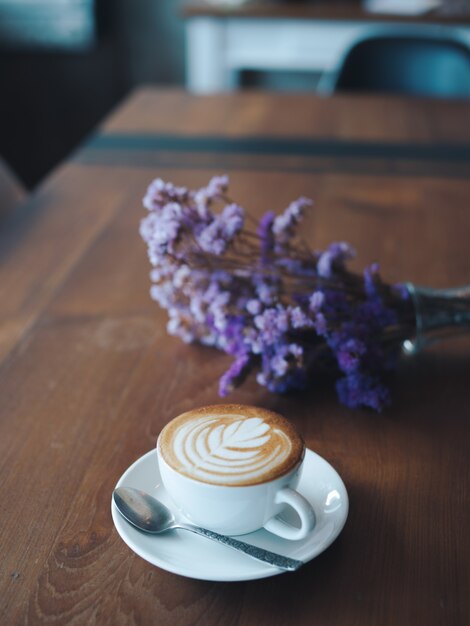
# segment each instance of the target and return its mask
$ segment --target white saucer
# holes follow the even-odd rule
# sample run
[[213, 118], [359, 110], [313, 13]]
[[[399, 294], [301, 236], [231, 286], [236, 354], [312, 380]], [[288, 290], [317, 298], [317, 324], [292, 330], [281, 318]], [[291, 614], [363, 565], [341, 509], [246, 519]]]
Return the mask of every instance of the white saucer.
[[[227, 547], [186, 531], [171, 531], [158, 536], [145, 534], [137, 530], [124, 520], [112, 502], [112, 516], [117, 531], [125, 543], [142, 558], [165, 570], [191, 578], [214, 581], [239, 581], [263, 578], [283, 573], [279, 569], [252, 559]], [[329, 463], [311, 450], [307, 450], [298, 490], [312, 505], [316, 514], [317, 524], [308, 537], [299, 541], [291, 541], [279, 538], [263, 529], [240, 537], [245, 542], [306, 562], [323, 552], [337, 538], [345, 523], [348, 512], [348, 496], [343, 481]], [[147, 492], [161, 500], [169, 507], [174, 507], [170, 498], [161, 483], [156, 450], [152, 450], [140, 458], [128, 468], [116, 485], [138, 488]]]

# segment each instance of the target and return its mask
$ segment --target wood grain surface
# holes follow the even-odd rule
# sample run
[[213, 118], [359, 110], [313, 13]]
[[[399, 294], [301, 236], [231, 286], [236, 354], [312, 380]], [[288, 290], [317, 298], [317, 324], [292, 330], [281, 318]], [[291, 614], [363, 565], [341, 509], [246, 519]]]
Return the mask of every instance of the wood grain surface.
[[[145, 89], [135, 93], [68, 162], [63, 164], [27, 202], [0, 224], [0, 624], [132, 624], [185, 625], [464, 626], [469, 619], [469, 460], [470, 342], [464, 339], [435, 347], [412, 360], [403, 360], [392, 383], [394, 405], [381, 415], [339, 406], [330, 381], [318, 379], [309, 391], [297, 396], [270, 395], [251, 381], [232, 395], [233, 401], [258, 404], [284, 413], [300, 430], [308, 446], [330, 461], [343, 477], [350, 496], [350, 515], [342, 534], [328, 550], [297, 573], [244, 583], [212, 583], [182, 578], [151, 566], [130, 551], [114, 530], [110, 513], [111, 492], [117, 480], [131, 463], [153, 447], [164, 423], [184, 410], [218, 401], [217, 382], [230, 360], [211, 349], [186, 345], [165, 333], [166, 316], [150, 299], [146, 249], [137, 232], [144, 212], [140, 202], [147, 185], [156, 175], [190, 187], [202, 186], [215, 173], [229, 172], [232, 197], [256, 215], [268, 209], [280, 211], [299, 194], [313, 197], [316, 205], [305, 221], [305, 235], [315, 248], [345, 238], [357, 248], [356, 270], [377, 259], [385, 279], [442, 287], [470, 282], [469, 234], [470, 218], [470, 106], [465, 103], [394, 99], [243, 94], [203, 97]], [[238, 141], [255, 137], [258, 148]]]

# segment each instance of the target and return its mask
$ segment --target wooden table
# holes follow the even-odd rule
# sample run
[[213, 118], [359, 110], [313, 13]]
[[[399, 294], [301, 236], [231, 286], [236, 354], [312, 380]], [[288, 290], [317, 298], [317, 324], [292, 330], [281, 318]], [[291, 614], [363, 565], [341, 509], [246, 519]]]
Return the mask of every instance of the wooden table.
[[444, 344], [401, 364], [393, 385], [394, 405], [381, 415], [338, 405], [332, 386], [325, 383], [295, 397], [270, 395], [251, 381], [232, 395], [234, 401], [261, 405], [284, 413], [300, 429], [308, 446], [332, 463], [343, 477], [350, 495], [350, 515], [342, 534], [329, 549], [297, 573], [246, 583], [212, 583], [183, 578], [149, 565], [131, 552], [113, 529], [109, 502], [115, 482], [132, 462], [154, 447], [159, 431], [170, 418], [191, 407], [218, 401], [217, 381], [230, 360], [212, 349], [186, 345], [165, 333], [166, 316], [149, 297], [148, 260], [137, 227], [145, 213], [140, 200], [149, 182], [157, 176], [192, 187], [202, 186], [214, 173], [229, 172], [233, 198], [256, 214], [268, 209], [282, 210], [295, 196], [308, 195], [317, 203], [306, 221], [305, 235], [315, 248], [344, 238], [358, 248], [357, 270], [375, 259], [381, 263], [386, 281], [409, 280], [439, 288], [469, 282], [470, 104], [397, 99], [340, 97], [330, 99], [256, 93], [206, 97], [144, 89], [134, 94], [77, 153], [53, 173], [24, 205], [0, 224], [0, 482], [1, 532], [0, 624], [185, 624], [368, 626], [464, 626], [469, 617], [469, 343], [462, 341]]

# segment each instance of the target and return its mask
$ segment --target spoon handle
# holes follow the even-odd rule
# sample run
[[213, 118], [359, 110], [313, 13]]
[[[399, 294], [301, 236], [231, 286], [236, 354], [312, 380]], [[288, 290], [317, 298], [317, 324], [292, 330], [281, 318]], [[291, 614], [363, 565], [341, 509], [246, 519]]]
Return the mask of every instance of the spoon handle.
[[189, 525], [178, 525], [178, 527], [195, 533], [218, 542], [242, 552], [255, 559], [270, 564], [283, 570], [294, 571], [300, 568], [304, 564], [302, 561], [283, 556], [261, 548], [249, 544], [229, 536], [221, 535], [217, 533], [200, 527]]

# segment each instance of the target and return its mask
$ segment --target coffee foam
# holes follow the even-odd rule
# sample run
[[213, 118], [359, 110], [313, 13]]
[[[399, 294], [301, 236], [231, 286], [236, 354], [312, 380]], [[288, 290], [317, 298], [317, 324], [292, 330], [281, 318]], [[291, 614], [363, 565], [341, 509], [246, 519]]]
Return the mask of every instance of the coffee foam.
[[283, 475], [296, 466], [303, 457], [304, 447], [302, 439], [289, 422], [279, 415], [261, 408], [239, 405], [215, 405], [190, 411], [179, 416], [166, 425], [161, 434], [158, 443], [160, 452], [167, 464], [180, 473], [199, 481], [217, 485], [240, 486], [257, 484], [269, 481]]

